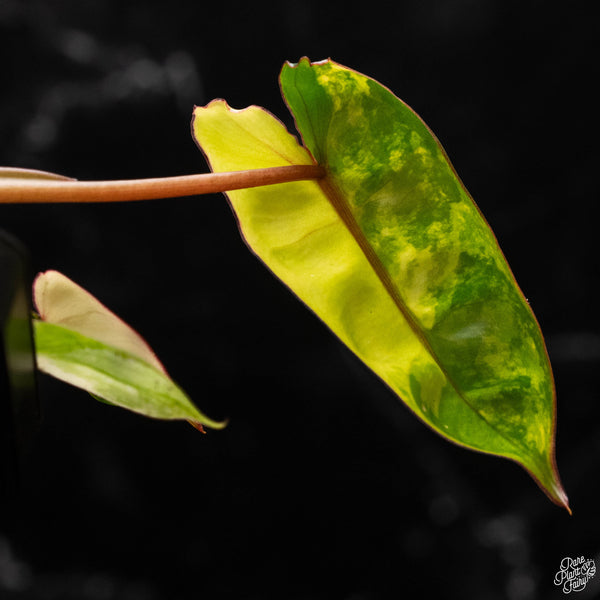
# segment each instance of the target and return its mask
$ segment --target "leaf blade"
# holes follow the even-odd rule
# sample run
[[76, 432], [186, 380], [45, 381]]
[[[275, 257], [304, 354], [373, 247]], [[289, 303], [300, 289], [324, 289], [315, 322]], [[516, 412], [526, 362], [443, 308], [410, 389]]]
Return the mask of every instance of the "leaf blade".
[[[550, 367], [540, 330], [510, 271], [492, 233], [451, 166], [437, 139], [415, 113], [377, 82], [330, 61], [311, 63], [305, 58], [297, 65], [285, 64], [281, 76], [282, 91], [311, 154], [329, 171], [326, 180], [287, 185], [279, 191], [237, 192], [228, 194], [244, 237], [253, 251], [428, 425], [448, 439], [469, 448], [510, 458], [525, 467], [554, 502], [569, 507], [557, 473], [554, 456], [554, 389]], [[225, 140], [207, 140], [204, 120], [195, 115], [194, 136], [218, 170], [230, 168], [237, 149]], [[248, 155], [242, 168], [254, 168], [253, 156]]]
[[34, 298], [37, 309], [43, 320], [35, 319], [33, 323], [37, 366], [39, 370], [85, 391], [106, 402], [152, 418], [189, 420], [194, 426], [200, 424], [217, 429], [224, 427], [226, 423], [212, 420], [198, 410], [181, 388], [174, 383], [145, 340], [136, 332], [85, 290], [57, 271], [49, 271], [39, 275], [34, 282]]
[[[439, 142], [415, 112], [375, 81], [330, 61], [314, 64], [305, 59], [297, 67], [284, 66], [281, 83], [284, 94], [292, 87], [296, 95], [289, 100], [293, 114], [299, 114], [299, 131], [311, 130], [308, 143], [316, 144], [313, 154], [326, 157], [330, 177], [360, 233], [364, 235], [366, 248], [372, 249], [387, 285], [408, 321], [415, 324], [431, 354], [456, 393], [486, 425], [516, 447], [514, 451], [501, 450], [501, 444], [476, 449], [498, 453], [517, 460], [536, 477], [555, 502], [566, 504], [554, 462], [554, 385], [545, 346], [536, 319], [520, 291], [490, 229], [457, 176]], [[305, 113], [299, 101], [315, 95], [314, 86], [331, 97], [333, 105], [326, 133], [315, 139], [312, 133], [326, 129], [311, 122], [323, 116]], [[459, 433], [461, 425], [449, 414], [437, 424], [428, 413], [420, 415], [432, 425], [443, 424], [470, 447], [476, 440]], [[294, 67], [299, 72], [291, 83], [287, 76]]]
[[89, 338], [101, 341], [138, 357], [166, 373], [164, 367], [146, 341], [133, 329], [86, 290], [58, 271], [50, 270], [37, 275], [33, 287], [33, 300], [42, 320], [51, 323], [56, 324], [77, 332]]

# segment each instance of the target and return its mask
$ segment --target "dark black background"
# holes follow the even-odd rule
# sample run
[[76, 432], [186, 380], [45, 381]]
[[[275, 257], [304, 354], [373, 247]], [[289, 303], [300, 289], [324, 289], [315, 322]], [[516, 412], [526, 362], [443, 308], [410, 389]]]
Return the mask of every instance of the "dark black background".
[[[462, 450], [440, 439], [417, 420], [246, 250], [224, 197], [206, 196], [116, 206], [2, 206], [1, 226], [29, 246], [33, 271], [57, 268], [87, 288], [146, 336], [172, 375], [207, 414], [231, 419], [227, 430], [201, 435], [186, 424], [157, 422], [94, 402], [84, 393], [40, 376], [44, 421], [26, 466], [21, 494], [0, 535], [0, 599], [155, 600], [257, 598], [368, 600], [434, 597], [488, 600], [533, 600], [564, 597], [552, 580], [563, 556], [600, 557], [600, 525], [597, 490], [600, 444], [597, 374], [600, 363], [600, 336], [595, 292], [598, 278], [597, 225], [597, 20], [592, 5], [502, 0], [415, 0], [386, 3], [140, 1], [118, 0], [0, 0], [0, 164], [50, 170], [82, 179], [157, 177], [207, 170], [188, 132], [192, 108], [221, 96], [236, 108], [258, 103], [293, 125], [278, 92], [277, 75], [284, 60], [332, 58], [379, 80], [414, 107], [436, 133], [494, 231], [546, 335], [558, 392], [558, 463], [575, 515], [555, 507], [516, 464]], [[600, 574], [578, 598], [599, 597]]]

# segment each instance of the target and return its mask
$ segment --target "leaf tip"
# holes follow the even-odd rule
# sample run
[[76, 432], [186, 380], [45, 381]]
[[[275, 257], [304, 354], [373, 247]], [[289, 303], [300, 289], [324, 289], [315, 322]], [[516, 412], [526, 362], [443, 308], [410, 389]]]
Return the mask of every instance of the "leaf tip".
[[553, 456], [550, 462], [544, 469], [537, 468], [536, 470], [526, 467], [526, 469], [540, 488], [554, 504], [562, 508], [566, 509], [570, 516], [572, 513], [568, 497], [560, 479], [554, 458]]
[[572, 511], [569, 504], [569, 500], [567, 495], [559, 480], [553, 486], [552, 493], [554, 494], [551, 498], [557, 505], [566, 509], [570, 516], [572, 516]]

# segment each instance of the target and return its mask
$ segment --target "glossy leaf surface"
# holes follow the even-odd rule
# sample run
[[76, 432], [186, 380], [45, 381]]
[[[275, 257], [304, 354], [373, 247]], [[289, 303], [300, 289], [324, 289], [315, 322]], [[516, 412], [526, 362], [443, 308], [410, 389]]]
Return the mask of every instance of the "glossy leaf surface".
[[297, 65], [285, 65], [281, 75], [282, 91], [310, 154], [267, 112], [256, 107], [234, 112], [222, 100], [194, 110], [193, 133], [215, 171], [310, 163], [312, 157], [328, 171], [326, 179], [228, 193], [242, 233], [250, 248], [333, 330], [348, 347], [388, 384], [424, 422], [448, 439], [469, 448], [513, 459], [525, 467], [554, 502], [568, 507], [554, 461], [555, 401], [551, 370], [539, 326], [518, 287], [490, 229], [453, 170], [440, 144], [419, 117], [391, 92], [373, 80], [330, 61], [312, 64], [305, 58]]
[[37, 276], [34, 285], [34, 302], [42, 320], [34, 320], [34, 329], [37, 365], [40, 370], [86, 391], [107, 402], [147, 416], [162, 419], [183, 419], [198, 424], [220, 429], [224, 424], [212, 420], [200, 413], [187, 396], [171, 379], [154, 353], [142, 337], [90, 294], [65, 276], [55, 271], [48, 271]]

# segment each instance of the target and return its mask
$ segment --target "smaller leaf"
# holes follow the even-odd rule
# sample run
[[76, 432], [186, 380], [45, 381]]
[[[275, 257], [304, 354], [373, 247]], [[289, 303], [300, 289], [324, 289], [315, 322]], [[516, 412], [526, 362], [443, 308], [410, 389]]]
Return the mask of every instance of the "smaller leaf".
[[185, 393], [174, 383], [150, 347], [139, 334], [85, 290], [57, 271], [48, 271], [37, 276], [33, 288], [34, 302], [41, 319], [34, 321], [34, 329], [37, 365], [40, 370], [54, 377], [84, 390], [106, 402], [151, 417], [162, 419], [185, 419], [197, 427], [204, 425], [217, 429], [224, 427], [225, 423], [209, 419], [196, 408]]

